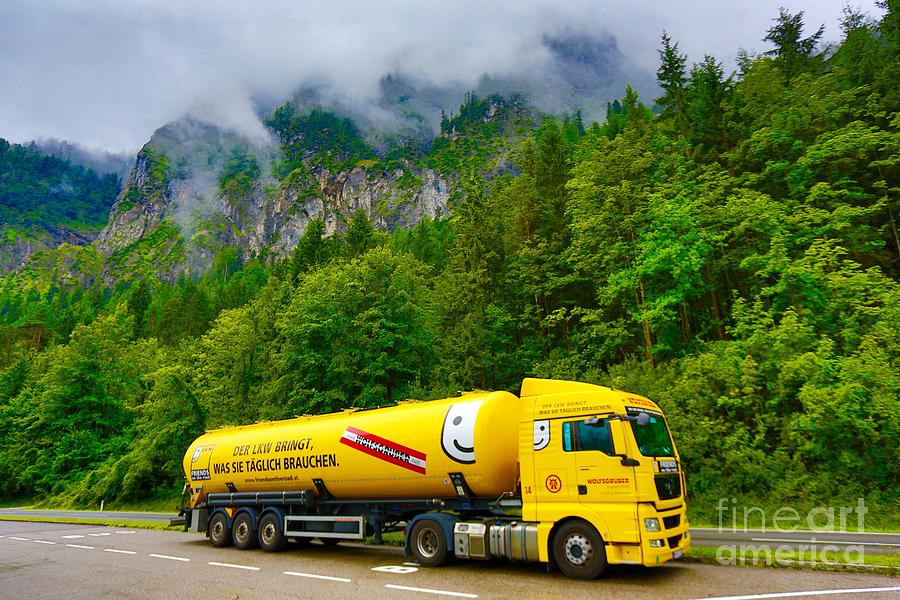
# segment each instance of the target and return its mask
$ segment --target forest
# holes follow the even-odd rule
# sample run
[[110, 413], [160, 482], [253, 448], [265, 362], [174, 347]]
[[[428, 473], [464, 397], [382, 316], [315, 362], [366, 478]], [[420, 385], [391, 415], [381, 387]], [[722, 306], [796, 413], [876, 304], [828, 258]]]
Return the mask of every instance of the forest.
[[[67, 286], [64, 280], [49, 282], [44, 292], [0, 281], [0, 497], [82, 507], [178, 496], [182, 484], [181, 459], [189, 443], [206, 428], [438, 397], [473, 389], [517, 390], [525, 375], [597, 382], [649, 396], [665, 409], [687, 473], [688, 503], [698, 522], [712, 518], [718, 498], [736, 498], [766, 506], [832, 506], [865, 497], [873, 525], [900, 524], [900, 264], [900, 87], [900, 4], [888, 0], [879, 20], [847, 8], [839, 44], [822, 46], [822, 33], [784, 9], [762, 36], [773, 50], [758, 56], [741, 53], [735, 74], [711, 55], [691, 64], [666, 33], [660, 41], [659, 99], [642, 99], [630, 88], [609, 107], [605, 122], [585, 125], [579, 115], [544, 119], [513, 148], [515, 168], [500, 172], [481, 169], [484, 158], [443, 160], [466, 142], [463, 123], [480, 99], [470, 96], [460, 115], [446, 117], [432, 156], [457, 169], [451, 217], [388, 233], [374, 230], [366, 214], [355, 213], [341, 234], [327, 237], [322, 221], [312, 221], [290, 258], [242, 260], [225, 248], [205, 276], [169, 284], [150, 277], [117, 285]], [[281, 108], [269, 120], [286, 154], [276, 168], [296, 167], [309, 151], [295, 135], [296, 114]], [[315, 113], [307, 121], [329, 121], [352, 146], [343, 149], [317, 138], [336, 164], [369, 156], [351, 122]]]

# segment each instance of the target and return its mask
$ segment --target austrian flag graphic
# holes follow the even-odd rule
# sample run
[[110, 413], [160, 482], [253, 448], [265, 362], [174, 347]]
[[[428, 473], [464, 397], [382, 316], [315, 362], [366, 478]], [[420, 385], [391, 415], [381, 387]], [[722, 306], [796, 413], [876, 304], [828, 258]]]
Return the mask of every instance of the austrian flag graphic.
[[424, 475], [426, 471], [426, 454], [412, 449], [375, 435], [353, 427], [348, 427], [342, 435], [340, 443], [361, 451], [371, 456]]

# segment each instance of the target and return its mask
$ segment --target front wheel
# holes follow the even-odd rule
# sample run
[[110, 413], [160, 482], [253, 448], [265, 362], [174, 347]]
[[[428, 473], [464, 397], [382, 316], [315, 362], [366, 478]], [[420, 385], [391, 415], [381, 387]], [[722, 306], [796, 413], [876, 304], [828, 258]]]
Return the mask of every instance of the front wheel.
[[416, 561], [423, 566], [433, 567], [445, 564], [451, 559], [443, 530], [437, 522], [429, 519], [422, 519], [415, 524], [410, 533], [411, 550]]
[[224, 547], [232, 545], [232, 534], [228, 524], [227, 516], [221, 512], [216, 512], [210, 520], [208, 526], [209, 537], [211, 544], [215, 547]]
[[562, 573], [568, 577], [584, 579], [594, 579], [603, 574], [607, 567], [607, 559], [603, 540], [594, 527], [585, 521], [578, 519], [563, 524], [554, 536], [553, 547], [553, 556]]
[[275, 514], [270, 512], [264, 515], [259, 521], [258, 534], [259, 545], [264, 551], [271, 552], [281, 551], [286, 547], [288, 540], [284, 534], [281, 519]]
[[241, 512], [235, 517], [232, 530], [232, 534], [234, 545], [242, 550], [255, 548], [258, 542], [256, 529], [253, 526], [253, 520], [251, 515], [246, 512]]

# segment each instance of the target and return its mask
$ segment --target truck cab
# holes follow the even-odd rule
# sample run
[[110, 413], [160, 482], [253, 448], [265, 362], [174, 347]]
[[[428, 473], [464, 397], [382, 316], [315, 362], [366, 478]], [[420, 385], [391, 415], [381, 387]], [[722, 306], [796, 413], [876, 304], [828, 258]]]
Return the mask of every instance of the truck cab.
[[568, 575], [591, 578], [591, 570], [605, 568], [605, 563], [657, 565], [682, 556], [690, 544], [686, 514], [684, 477], [680, 460], [662, 411], [653, 401], [637, 395], [585, 383], [527, 379], [522, 384], [519, 444], [523, 521], [537, 523], [538, 547], [541, 561], [554, 562]]

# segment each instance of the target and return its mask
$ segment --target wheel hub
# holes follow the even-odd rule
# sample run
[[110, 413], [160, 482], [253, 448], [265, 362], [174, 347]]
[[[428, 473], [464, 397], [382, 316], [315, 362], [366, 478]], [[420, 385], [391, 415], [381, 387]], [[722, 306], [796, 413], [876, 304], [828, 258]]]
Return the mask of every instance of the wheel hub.
[[438, 546], [438, 542], [436, 534], [432, 531], [424, 528], [417, 537], [417, 544], [420, 554], [426, 557], [431, 557], [436, 554]]
[[275, 527], [272, 523], [267, 523], [263, 530], [262, 536], [266, 544], [271, 544], [275, 537]]
[[580, 566], [590, 563], [593, 557], [594, 551], [593, 545], [585, 536], [576, 533], [571, 535], [566, 539], [564, 549], [567, 560], [573, 565]]

